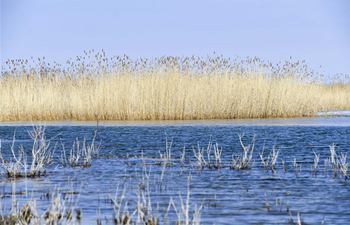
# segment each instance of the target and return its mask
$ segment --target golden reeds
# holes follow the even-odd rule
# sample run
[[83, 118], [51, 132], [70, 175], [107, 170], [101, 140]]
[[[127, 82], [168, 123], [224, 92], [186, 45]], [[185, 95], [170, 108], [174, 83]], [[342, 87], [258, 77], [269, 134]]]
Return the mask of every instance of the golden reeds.
[[[47, 70], [48, 64], [36, 71], [24, 70], [19, 73], [13, 70], [4, 74], [0, 79], [0, 121], [73, 120], [178, 120], [211, 119], [258, 118], [292, 117], [311, 116], [320, 111], [350, 109], [350, 84], [334, 85], [313, 81], [306, 81], [300, 71], [295, 76], [289, 69], [283, 72], [256, 70], [246, 70], [242, 72], [238, 69], [222, 69], [226, 64], [218, 66], [216, 61], [211, 68], [189, 70], [185, 68], [187, 62], [181, 61], [181, 70], [175, 62], [171, 66], [172, 70], [162, 69], [137, 69], [137, 63], [131, 70], [124, 58], [120, 64], [123, 69], [116, 71], [101, 69], [97, 71], [91, 70], [83, 70], [89, 66], [82, 64], [75, 71], [63, 70]], [[161, 68], [160, 63], [170, 64], [174, 58], [164, 60], [159, 58], [155, 67]], [[191, 62], [192, 66], [202, 63], [206, 65], [204, 61], [199, 63]]]

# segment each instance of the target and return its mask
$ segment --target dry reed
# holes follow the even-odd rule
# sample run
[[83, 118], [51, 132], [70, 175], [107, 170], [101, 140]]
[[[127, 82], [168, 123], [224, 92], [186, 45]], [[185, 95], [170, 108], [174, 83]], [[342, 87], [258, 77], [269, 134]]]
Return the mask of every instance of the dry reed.
[[35, 68], [28, 67], [28, 61], [14, 60], [6, 62], [8, 69], [3, 72], [0, 81], [0, 121], [73, 120], [179, 120], [253, 118], [311, 116], [320, 111], [350, 109], [350, 85], [345, 83], [337, 84], [327, 84], [309, 78], [310, 74], [303, 64], [286, 62], [278, 67], [255, 58], [244, 61], [233, 62], [223, 57], [196, 58], [192, 57], [164, 57], [153, 59], [141, 59], [133, 61], [127, 57], [114, 59], [108, 59], [103, 53], [95, 55], [95, 64], [84, 63], [89, 57], [77, 57], [76, 61], [67, 61], [67, 65], [51, 65], [39, 59]]

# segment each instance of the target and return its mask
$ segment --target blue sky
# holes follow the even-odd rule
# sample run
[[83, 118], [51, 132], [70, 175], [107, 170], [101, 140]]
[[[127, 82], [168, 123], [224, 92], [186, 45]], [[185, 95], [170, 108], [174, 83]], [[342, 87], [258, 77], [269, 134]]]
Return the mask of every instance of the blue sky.
[[285, 0], [281, 1], [263, 0], [158, 0], [130, 0], [126, 1], [112, 0], [101, 0], [97, 1], [78, 0], [1, 0], [1, 50], [2, 60], [9, 58], [27, 58], [31, 56], [44, 56], [48, 59], [62, 61], [66, 58], [81, 54], [83, 50], [104, 48], [109, 55], [127, 54], [136, 57], [140, 56], [185, 55], [206, 55], [214, 52], [228, 56], [236, 56], [240, 57], [255, 56], [274, 61], [283, 60], [291, 56], [295, 59], [305, 59], [307, 63], [318, 71], [328, 74], [343, 73], [350, 74], [350, 12], [350, 1], [344, 0]]

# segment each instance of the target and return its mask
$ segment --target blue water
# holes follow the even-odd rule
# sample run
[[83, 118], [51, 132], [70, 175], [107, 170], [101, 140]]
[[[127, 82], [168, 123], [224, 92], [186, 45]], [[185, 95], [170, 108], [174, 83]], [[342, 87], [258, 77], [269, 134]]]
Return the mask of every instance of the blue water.
[[[149, 173], [149, 190], [152, 201], [152, 211], [164, 222], [164, 215], [171, 197], [179, 205], [179, 194], [186, 198], [188, 178], [191, 174], [190, 191], [190, 201], [191, 209], [202, 204], [201, 217], [201, 224], [288, 224], [291, 217], [295, 222], [299, 212], [305, 224], [350, 224], [350, 182], [339, 175], [335, 177], [330, 169], [323, 164], [329, 156], [329, 145], [336, 144], [338, 153], [342, 152], [350, 154], [350, 117], [321, 119], [314, 121], [303, 118], [299, 124], [295, 120], [269, 121], [219, 122], [156, 123], [150, 124], [104, 124], [85, 126], [81, 124], [55, 124], [46, 127], [47, 138], [51, 139], [51, 144], [63, 142], [67, 148], [77, 137], [91, 139], [96, 128], [98, 132], [97, 139], [101, 144], [100, 154], [92, 163], [91, 168], [77, 168], [63, 167], [59, 160], [61, 153], [60, 143], [56, 145], [54, 162], [48, 166], [46, 176], [33, 179], [21, 179], [14, 181], [1, 176], [0, 189], [4, 214], [10, 210], [12, 189], [15, 185], [19, 205], [31, 199], [35, 199], [40, 210], [44, 211], [51, 201], [43, 196], [56, 191], [68, 194], [73, 190], [74, 206], [81, 209], [83, 213], [82, 224], [96, 224], [97, 208], [104, 224], [111, 224], [113, 213], [113, 206], [108, 199], [118, 191], [125, 190], [126, 199], [129, 203], [129, 211], [133, 213], [144, 169]], [[192, 149], [198, 145], [205, 147], [210, 139], [223, 148], [223, 164], [221, 169], [198, 169]], [[17, 145], [22, 145], [29, 150], [31, 143], [27, 132], [32, 127], [6, 124], [0, 127], [0, 137], [2, 141], [2, 151], [5, 157], [10, 157], [9, 148], [15, 131]], [[256, 143], [252, 169], [241, 171], [229, 169], [232, 155], [242, 152], [237, 134], [244, 134], [243, 140], [247, 145], [255, 135]], [[261, 165], [258, 153], [262, 151], [263, 145], [267, 153], [275, 146], [280, 152], [276, 172], [267, 171]], [[163, 166], [158, 165], [159, 152], [164, 152], [166, 139], [173, 141], [172, 150], [173, 163], [166, 168], [161, 180]], [[313, 151], [320, 154], [321, 158], [317, 175], [312, 174], [311, 168], [314, 157]], [[174, 224], [175, 219], [174, 210], [170, 209], [168, 217], [169, 224]], [[294, 157], [301, 166], [301, 172], [296, 172], [292, 165]], [[180, 163], [179, 159], [184, 145], [186, 150], [185, 163]], [[288, 166], [287, 172], [282, 169], [281, 159], [285, 160]]]

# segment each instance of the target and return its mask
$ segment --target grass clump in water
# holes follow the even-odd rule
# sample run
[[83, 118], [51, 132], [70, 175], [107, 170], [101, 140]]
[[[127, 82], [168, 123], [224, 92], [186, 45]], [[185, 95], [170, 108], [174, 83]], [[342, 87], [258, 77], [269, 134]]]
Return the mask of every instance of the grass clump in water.
[[262, 164], [265, 169], [271, 169], [272, 172], [275, 172], [276, 170], [276, 166], [279, 153], [279, 152], [274, 145], [269, 155], [266, 158], [264, 155], [264, 150], [259, 154], [261, 161]]
[[244, 170], [249, 169], [252, 167], [253, 159], [253, 155], [255, 144], [255, 135], [253, 138], [251, 144], [247, 145], [244, 144], [242, 139], [243, 137], [243, 135], [237, 135], [239, 136], [239, 140], [242, 148], [242, 152], [241, 155], [232, 156], [232, 158], [231, 169], [240, 170]]
[[100, 145], [96, 145], [96, 138], [97, 132], [95, 131], [93, 138], [90, 144], [89, 144], [85, 138], [84, 138], [82, 142], [77, 138], [76, 139], [73, 143], [72, 147], [69, 152], [69, 154], [66, 153], [66, 149], [62, 143], [61, 161], [64, 166], [77, 167], [90, 167], [92, 163], [92, 159], [98, 155], [100, 147]]
[[30, 200], [21, 206], [23, 207], [18, 207], [18, 203], [16, 198], [15, 187], [15, 181], [12, 185], [12, 193], [11, 198], [12, 202], [11, 211], [8, 215], [1, 211], [0, 218], [0, 224], [9, 225], [50, 225], [68, 225], [81, 224], [82, 214], [81, 209], [74, 208], [73, 203], [73, 198], [69, 197], [63, 197], [63, 194], [56, 191], [48, 195], [51, 200], [46, 210], [43, 212], [39, 210], [36, 200]]
[[8, 178], [31, 177], [38, 177], [46, 174], [46, 166], [51, 162], [52, 158], [52, 151], [50, 147], [50, 141], [46, 140], [45, 132], [45, 128], [41, 126], [33, 127], [33, 131], [28, 132], [33, 142], [30, 156], [31, 156], [29, 163], [28, 161], [28, 157], [26, 152], [23, 146], [20, 146], [16, 155], [15, 145], [16, 139], [14, 135], [11, 147], [10, 146], [11, 155], [10, 159], [6, 160], [2, 153], [1, 142], [0, 140], [0, 167], [5, 173]]
[[[195, 158], [197, 162], [198, 167], [202, 169], [206, 167], [210, 169], [218, 169], [222, 167], [222, 148], [216, 143], [214, 143], [210, 140], [208, 143], [207, 148], [201, 147], [200, 146], [198, 142], [197, 147], [197, 151], [194, 147], [193, 149], [193, 153]], [[214, 158], [213, 160], [213, 156], [214, 154]]]

